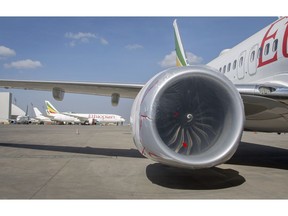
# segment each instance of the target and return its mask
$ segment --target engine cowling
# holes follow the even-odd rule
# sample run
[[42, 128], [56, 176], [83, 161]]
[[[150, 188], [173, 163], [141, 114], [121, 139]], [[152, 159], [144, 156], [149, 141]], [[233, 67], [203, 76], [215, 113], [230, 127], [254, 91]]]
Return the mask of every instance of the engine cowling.
[[242, 99], [239, 93], [231, 81], [223, 75], [215, 70], [207, 66], [188, 66], [190, 67], [174, 68], [168, 69], [154, 76], [142, 89], [137, 96], [132, 107], [131, 118], [131, 122], [134, 142], [139, 151], [146, 157], [159, 162], [172, 166], [190, 168], [192, 169], [212, 167], [225, 162], [235, 153], [242, 135], [245, 116]]

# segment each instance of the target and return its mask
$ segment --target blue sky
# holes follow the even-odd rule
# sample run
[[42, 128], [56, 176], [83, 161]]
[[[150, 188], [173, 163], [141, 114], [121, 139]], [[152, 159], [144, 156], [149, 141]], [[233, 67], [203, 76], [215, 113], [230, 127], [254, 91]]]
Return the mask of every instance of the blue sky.
[[[173, 20], [177, 18], [180, 31], [185, 49], [192, 62], [198, 64], [204, 64], [216, 57], [223, 49], [232, 47], [277, 19], [276, 17], [150, 17], [11, 17], [0, 17], [0, 79], [39, 80], [54, 80], [129, 83], [145, 83], [154, 75], [167, 67], [173, 65], [175, 60], [173, 55], [174, 45], [174, 38], [172, 24]], [[48, 100], [61, 111], [70, 111], [88, 113], [113, 113], [118, 114], [129, 120], [131, 106], [133, 101], [126, 99], [121, 99], [118, 107], [111, 107], [110, 98], [88, 95], [66, 94], [63, 102], [54, 101], [51, 92], [26, 91], [22, 90], [11, 90], [18, 106], [24, 110], [32, 103], [43, 111], [44, 100]], [[1, 88], [0, 91], [8, 91]]]

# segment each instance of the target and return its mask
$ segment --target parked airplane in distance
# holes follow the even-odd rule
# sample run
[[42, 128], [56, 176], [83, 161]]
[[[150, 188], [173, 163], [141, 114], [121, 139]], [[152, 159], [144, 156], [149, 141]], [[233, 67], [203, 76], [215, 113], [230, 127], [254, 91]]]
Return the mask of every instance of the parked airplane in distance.
[[62, 112], [63, 114], [74, 117], [78, 118], [83, 124], [91, 124], [89, 125], [98, 124], [110, 124], [123, 125], [125, 121], [126, 120], [119, 115], [111, 114], [86, 114], [82, 113], [66, 112]]
[[[125, 119], [118, 115], [110, 114], [86, 114], [82, 113], [66, 112], [61, 112], [61, 114], [75, 118], [79, 119], [80, 120], [82, 124], [90, 124], [90, 125], [98, 123], [101, 124], [110, 124], [110, 123], [119, 125], [120, 123], [122, 126], [125, 121]], [[59, 113], [56, 109], [49, 101], [45, 101], [46, 106], [46, 110], [50, 112], [50, 113], [54, 113], [58, 112]]]
[[16, 123], [19, 124], [30, 124], [31, 122], [30, 117], [28, 116], [17, 116], [16, 119]]
[[26, 110], [25, 115], [18, 115], [16, 118], [16, 122], [14, 123], [21, 124], [29, 124], [33, 121], [32, 120], [28, 114], [28, 104]]
[[60, 122], [66, 124], [80, 124], [81, 122], [78, 118], [70, 116], [68, 116], [59, 112], [49, 101], [45, 101], [46, 109], [47, 116], [53, 120], [53, 121]]
[[140, 152], [146, 157], [167, 165], [194, 169], [212, 167], [225, 162], [235, 153], [241, 139], [243, 130], [267, 132], [288, 132], [288, 29], [288, 17], [282, 17], [234, 47], [221, 52], [220, 55], [206, 65], [186, 66], [187, 62], [176, 22], [174, 24], [177, 57], [183, 67], [178, 67], [167, 69], [156, 75], [144, 85], [130, 84], [96, 83], [44, 81], [30, 81], [0, 80], [0, 86], [8, 88], [16, 88], [52, 91], [55, 99], [62, 100], [65, 92], [91, 94], [111, 96], [113, 104], [117, 104], [120, 97], [135, 99], [131, 112], [131, 123], [134, 143]]
[[48, 117], [44, 116], [39, 110], [37, 107], [33, 107], [33, 108], [35, 115], [35, 119], [39, 121], [40, 124], [45, 123], [52, 123], [52, 120]]

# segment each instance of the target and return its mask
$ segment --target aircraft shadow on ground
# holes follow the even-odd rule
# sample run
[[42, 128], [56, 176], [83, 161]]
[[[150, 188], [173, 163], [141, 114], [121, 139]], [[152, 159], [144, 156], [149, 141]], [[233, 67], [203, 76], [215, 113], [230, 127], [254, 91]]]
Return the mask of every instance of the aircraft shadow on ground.
[[[201, 190], [205, 190], [220, 189], [238, 186], [245, 182], [245, 178], [236, 171], [232, 169], [222, 169], [217, 167], [200, 170], [189, 170], [170, 167], [157, 163], [146, 166], [146, 174], [149, 180], [155, 184], [172, 189]], [[241, 142], [235, 154], [226, 164], [240, 165], [256, 167], [261, 167], [288, 170], [288, 150], [264, 145]]]
[[195, 170], [182, 169], [166, 166], [158, 163], [147, 165], [146, 171], [146, 175], [149, 180], [153, 183], [159, 185], [163, 187], [174, 189], [193, 190], [208, 190], [228, 188], [238, 186], [245, 182], [245, 178], [236, 171], [231, 169], [223, 169], [215, 167], [207, 169]]
[[230, 160], [226, 162], [228, 164], [243, 165], [247, 166], [262, 167], [279, 169], [288, 170], [288, 150], [280, 148], [251, 143], [241, 142], [237, 150], [233, 156]]
[[[245, 178], [236, 171], [232, 169], [223, 169], [216, 167], [208, 169], [196, 170], [180, 169], [166, 166], [158, 163], [147, 165], [146, 170], [147, 178], [152, 182], [167, 188], [203, 190], [220, 189], [238, 186], [245, 182]], [[288, 170], [288, 150], [280, 148], [256, 144], [242, 142], [233, 157], [226, 163], [228, 164], [271, 168]], [[82, 154], [103, 156], [137, 158], [145, 158], [135, 149], [117, 149], [105, 148], [83, 147], [59, 146], [48, 145], [30, 144], [0, 143], [0, 147], [18, 148], [40, 150]]]
[[0, 147], [18, 148], [29, 149], [39, 150], [46, 151], [65, 152], [66, 153], [75, 153], [93, 155], [116, 157], [141, 158], [145, 158], [139, 153], [139, 151], [135, 149], [118, 149], [104, 148], [84, 147], [61, 146], [46, 145], [30, 144], [25, 144], [5, 143], [0, 143]]
[[[236, 152], [230, 160], [225, 163], [230, 164], [250, 166], [261, 167], [281, 169], [288, 170], [288, 150], [280, 148], [251, 143], [241, 142]], [[137, 158], [145, 158], [135, 149], [118, 149], [106, 148], [84, 147], [60, 146], [36, 144], [4, 143], [0, 143], [0, 147], [18, 148], [39, 150], [60, 152], [85, 154], [90, 155], [109, 156]]]

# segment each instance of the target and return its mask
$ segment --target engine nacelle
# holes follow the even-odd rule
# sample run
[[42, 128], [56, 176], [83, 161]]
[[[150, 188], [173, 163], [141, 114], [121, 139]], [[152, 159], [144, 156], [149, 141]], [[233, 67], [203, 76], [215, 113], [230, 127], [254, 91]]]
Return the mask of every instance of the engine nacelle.
[[164, 164], [180, 167], [184, 167], [194, 169], [211, 167], [225, 162], [235, 153], [242, 135], [245, 116], [242, 99], [239, 93], [231, 81], [223, 75], [215, 70], [207, 66], [188, 66], [190, 67], [174, 68], [168, 69], [153, 77], [141, 90], [135, 100], [132, 108], [131, 117], [131, 121], [135, 144], [140, 152], [146, 157]]
[[52, 94], [54, 99], [58, 101], [63, 101], [65, 93], [65, 90], [61, 88], [57, 87], [54, 87], [52, 90]]

